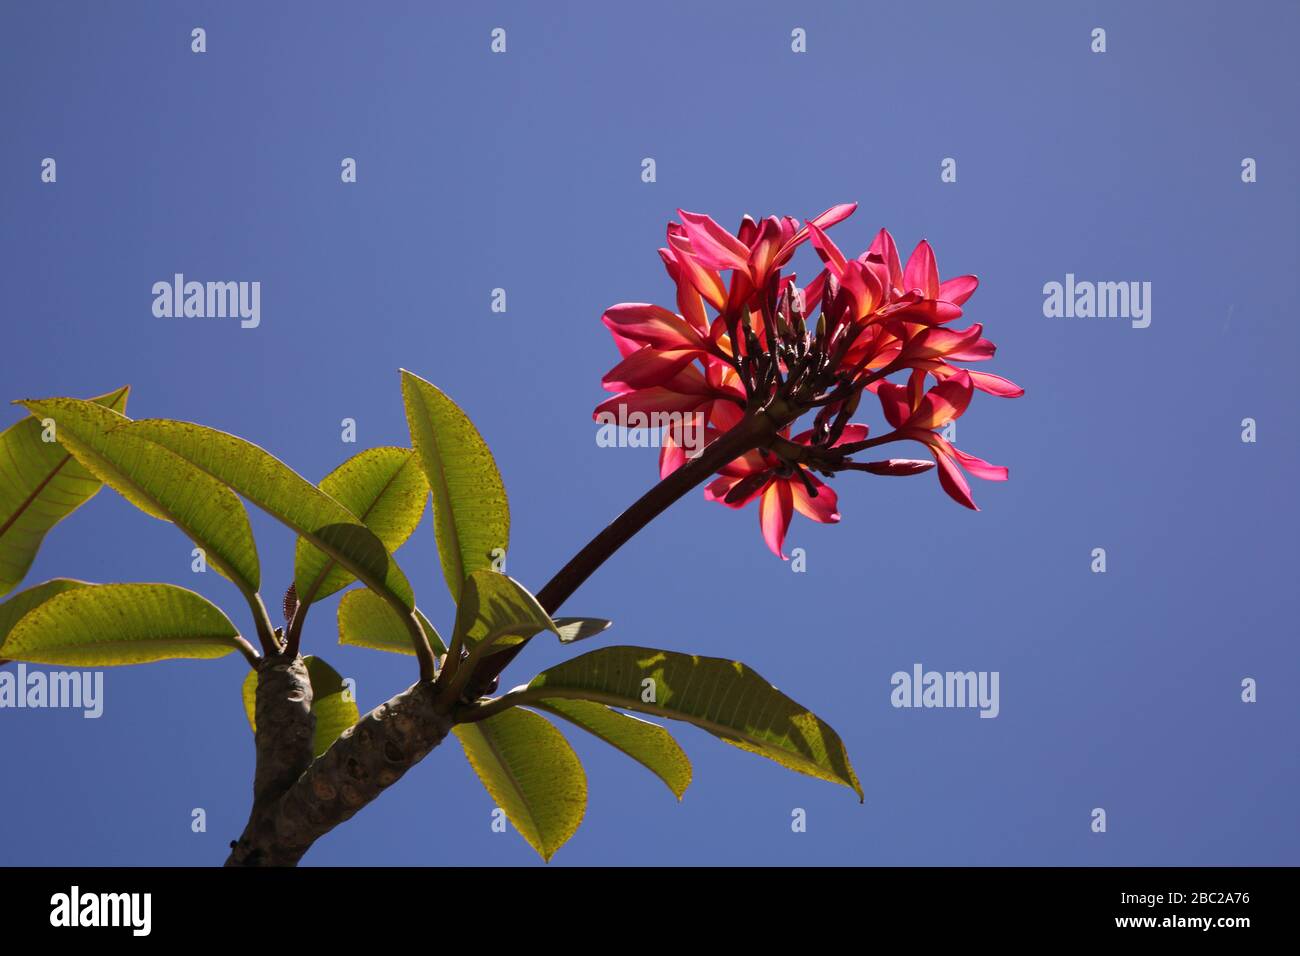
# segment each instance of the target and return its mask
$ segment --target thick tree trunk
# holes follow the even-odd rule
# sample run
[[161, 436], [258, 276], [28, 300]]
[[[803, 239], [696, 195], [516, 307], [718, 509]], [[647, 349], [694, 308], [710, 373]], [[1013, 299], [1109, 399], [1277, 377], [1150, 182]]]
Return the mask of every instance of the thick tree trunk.
[[307, 669], [302, 657], [288, 658], [266, 658], [259, 666], [255, 703], [255, 745], [256, 757], [252, 808], [243, 835], [234, 844], [227, 865], [273, 865], [267, 854], [274, 843], [275, 819], [279, 800], [312, 762], [315, 718], [311, 711], [313, 694]]
[[[291, 662], [271, 662], [260, 671], [257, 702], [257, 766], [253, 808], [243, 835], [233, 845], [226, 866], [294, 866], [316, 840], [375, 799], [443, 740], [452, 726], [450, 718], [436, 707], [432, 683], [419, 683], [374, 709], [350, 728], [319, 758], [311, 760], [314, 719], [310, 713], [311, 689], [300, 657]], [[306, 722], [303, 718], [303, 683], [305, 687]]]

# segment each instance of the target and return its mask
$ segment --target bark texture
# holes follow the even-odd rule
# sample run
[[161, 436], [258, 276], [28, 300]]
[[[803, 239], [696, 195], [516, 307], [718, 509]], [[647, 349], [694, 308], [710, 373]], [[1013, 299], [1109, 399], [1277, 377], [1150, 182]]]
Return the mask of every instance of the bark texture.
[[279, 799], [312, 763], [315, 718], [311, 711], [313, 694], [307, 669], [302, 658], [267, 657], [259, 666], [255, 703], [255, 742], [256, 758], [252, 808], [243, 835], [231, 845], [232, 852], [226, 865], [269, 865], [265, 855], [273, 842], [275, 819]]
[[[262, 682], [259, 678], [257, 719], [258, 761], [256, 779], [267, 787], [255, 784], [254, 808], [244, 834], [233, 845], [227, 865], [268, 866], [294, 866], [317, 839], [370, 803], [442, 741], [453, 726], [449, 716], [436, 706], [433, 684], [420, 682], [371, 711], [350, 728], [319, 758], [311, 760], [311, 729], [306, 735], [306, 761], [292, 744], [265, 744], [268, 767], [263, 771], [263, 736], [279, 737], [286, 729], [262, 721]], [[295, 697], [301, 688], [281, 682], [279, 690]], [[306, 670], [299, 658], [294, 662], [306, 680]], [[292, 761], [285, 758], [291, 749], [296, 755]], [[310, 707], [310, 686], [306, 695]], [[291, 761], [297, 769], [290, 772]]]

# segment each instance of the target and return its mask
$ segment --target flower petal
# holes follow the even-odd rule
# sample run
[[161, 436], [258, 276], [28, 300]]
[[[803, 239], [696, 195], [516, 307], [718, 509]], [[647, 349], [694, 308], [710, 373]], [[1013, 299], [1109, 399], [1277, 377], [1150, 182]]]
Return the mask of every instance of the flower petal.
[[844, 255], [822, 229], [810, 222], [807, 226], [814, 248], [827, 265], [831, 273], [838, 279], [842, 277], [847, 260]]
[[801, 481], [794, 479], [787, 482], [791, 492], [793, 506], [799, 513], [812, 520], [822, 523], [837, 523], [841, 517], [838, 511], [837, 496], [835, 491], [809, 472], [808, 476], [813, 486], [818, 492], [816, 497], [811, 497]]
[[896, 244], [892, 236], [886, 229], [882, 228], [873, 241], [868, 251], [863, 258], [875, 257], [886, 267], [891, 288], [900, 288], [903, 282], [903, 273]]
[[855, 260], [846, 263], [840, 276], [841, 286], [854, 300], [854, 313], [852, 317], [855, 321], [861, 320], [872, 314], [884, 300], [886, 291], [879, 277], [870, 265]]
[[793, 500], [788, 481], [777, 480], [771, 482], [763, 493], [759, 511], [761, 533], [765, 541], [772, 552], [783, 560], [788, 560], [782, 549], [793, 511]]
[[904, 426], [910, 429], [931, 429], [940, 427], [961, 416], [969, 405], [973, 392], [973, 385], [970, 373], [960, 369], [956, 374], [935, 385], [923, 396], [915, 412], [907, 420]]
[[760, 451], [753, 450], [723, 465], [719, 470], [719, 474], [734, 477], [746, 477], [750, 475], [771, 470], [771, 464], [765, 459]]
[[[851, 216], [857, 208], [857, 203], [835, 205], [819, 215], [807, 221], [821, 230], [825, 230]], [[809, 233], [808, 226], [806, 225], [786, 239], [776, 259], [776, 265], [783, 265], [790, 257], [798, 246], [808, 239]]]
[[661, 479], [665, 478], [686, 463], [687, 457], [683, 448], [672, 439], [671, 435], [666, 432], [662, 438], [659, 462], [660, 474]]
[[1008, 379], [989, 373], [978, 371], [969, 371], [970, 375], [975, 388], [998, 397], [1011, 398], [1021, 397], [1024, 393], [1024, 389]]
[[882, 314], [888, 314], [892, 316], [927, 325], [940, 325], [958, 318], [963, 314], [961, 307], [949, 302], [931, 299], [923, 299], [915, 301], [903, 301], [897, 304], [892, 304], [887, 310], [882, 310]]
[[663, 350], [650, 346], [644, 346], [611, 369], [602, 379], [602, 385], [606, 390], [621, 392], [663, 385], [670, 380], [684, 367], [692, 362], [700, 354], [695, 350]]
[[941, 452], [933, 451], [938, 468], [938, 473], [941, 486], [947, 494], [960, 504], [975, 511], [980, 510], [974, 502], [969, 485], [961, 471], [949, 457]]
[[937, 299], [940, 285], [936, 260], [930, 245], [927, 240], [921, 240], [909, 258], [904, 270], [904, 291], [920, 290], [927, 300]]
[[781, 238], [781, 227], [779, 222], [774, 216], [764, 220], [758, 231], [749, 254], [748, 263], [750, 273], [756, 286], [764, 287], [772, 269], [776, 267]]
[[901, 355], [903, 362], [947, 356], [972, 350], [977, 343], [988, 340], [982, 339], [982, 325], [975, 324], [964, 330], [958, 330], [937, 326], [927, 327], [911, 338], [903, 348]]
[[984, 361], [992, 358], [996, 353], [996, 345], [988, 339], [981, 338], [966, 346], [949, 353], [947, 357], [955, 361]]
[[689, 240], [682, 236], [670, 233], [668, 239], [682, 276], [717, 310], [721, 310], [725, 305], [727, 296], [725, 283], [717, 272], [702, 265], [693, 257]]
[[985, 480], [1004, 481], [1009, 478], [1009, 470], [1004, 466], [997, 466], [950, 445], [952, 453], [963, 468], [975, 476]]
[[610, 330], [623, 337], [643, 344], [665, 349], [684, 348], [705, 349], [705, 344], [700, 335], [681, 317], [659, 306], [646, 303], [622, 303], [609, 308], [602, 317], [602, 321]]
[[965, 275], [944, 280], [939, 286], [936, 298], [959, 306], [964, 304], [978, 288], [979, 280], [975, 275]]
[[600, 422], [604, 416], [612, 416], [612, 422], [626, 422], [629, 416], [638, 413], [649, 415], [656, 413], [683, 413], [695, 411], [701, 405], [699, 396], [681, 393], [662, 386], [636, 390], [613, 396], [598, 405], [594, 411], [593, 418]]
[[642, 344], [631, 339], [624, 337], [611, 329], [611, 336], [622, 358], [626, 358], [642, 348]]
[[679, 209], [679, 214], [695, 260], [703, 266], [712, 269], [729, 269], [747, 273], [749, 250], [746, 245], [707, 215], [692, 213]]
[[[707, 485], [704, 492], [706, 500], [713, 501], [726, 504], [725, 499], [731, 488], [741, 480], [741, 476], [728, 476], [724, 475], [717, 478]], [[742, 506], [738, 504], [728, 504], [729, 507], [738, 508]]]
[[856, 442], [865, 440], [868, 436], [869, 432], [869, 426], [864, 424], [854, 423], [849, 423], [843, 430], [840, 437], [832, 447]]
[[740, 423], [744, 416], [744, 410], [733, 402], [719, 399], [712, 402], [707, 411], [710, 425], [714, 426], [720, 432], [728, 431]]
[[911, 408], [907, 396], [907, 389], [900, 385], [886, 381], [880, 381], [875, 392], [881, 403], [884, 416], [891, 426], [897, 429], [902, 428], [904, 423], [911, 414]]

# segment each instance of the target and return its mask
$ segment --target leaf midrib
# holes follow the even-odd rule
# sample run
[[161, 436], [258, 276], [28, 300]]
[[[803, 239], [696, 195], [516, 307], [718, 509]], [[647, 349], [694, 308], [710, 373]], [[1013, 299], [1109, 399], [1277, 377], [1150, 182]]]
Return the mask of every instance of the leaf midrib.
[[0, 527], [0, 538], [6, 533], [18, 519], [34, 502], [49, 483], [54, 480], [62, 469], [73, 456], [66, 453], [64, 457], [38, 485], [36, 489], [24, 499], [10, 517]]
[[[184, 644], [205, 644], [219, 643], [234, 650], [236, 646], [233, 642], [233, 635], [222, 635], [211, 634], [192, 636], [181, 635], [158, 637], [131, 637], [115, 640], [107, 639], [84, 641], [73, 644], [65, 643], [42, 643], [34, 649], [39, 651], [50, 650], [95, 648], [120, 648], [138, 645], [153, 645], [166, 642]], [[24, 650], [21, 646], [7, 648], [11, 652], [15, 650]]]
[[484, 728], [478, 728], [482, 737], [515, 793], [528, 816], [533, 831], [544, 849], [550, 849], [547, 843], [540, 824], [520, 783], [511, 769], [508, 761], [495, 742], [493, 735]]
[[[437, 467], [437, 478], [446, 512], [451, 512], [452, 506], [451, 490], [445, 474], [446, 467], [439, 440], [423, 394], [416, 386], [413, 390], [418, 405], [417, 412], [421, 415], [422, 423], [436, 457]], [[464, 559], [461, 541], [454, 514], [446, 514], [446, 521], [440, 522], [445, 526], [438, 531], [448, 531], [447, 537], [453, 539], [450, 544], [456, 565], [456, 577], [461, 580], [465, 579]], [[426, 479], [429, 469], [425, 469]]]
[[[39, 496], [39, 495], [74, 456], [65, 451], [65, 456], [39, 484], [36, 488], [0, 526], [0, 538], [6, 533]], [[116, 412], [118, 410], [114, 407], [127, 389], [119, 389], [105, 407]], [[18, 462], [14, 461], [15, 469]]]
[[[721, 724], [706, 718], [697, 718], [684, 711], [671, 711], [665, 708], [601, 691], [541, 686], [535, 688], [529, 687], [514, 698], [516, 704], [532, 703], [550, 698], [588, 700], [614, 707], [652, 715], [691, 724], [717, 736], [741, 739], [760, 747], [788, 755], [802, 764], [816, 768], [819, 776], [827, 772], [833, 772], [811, 760], [797, 750], [779, 747], [766, 740], [759, 739], [738, 728]], [[835, 780], [848, 783], [836, 774]]]

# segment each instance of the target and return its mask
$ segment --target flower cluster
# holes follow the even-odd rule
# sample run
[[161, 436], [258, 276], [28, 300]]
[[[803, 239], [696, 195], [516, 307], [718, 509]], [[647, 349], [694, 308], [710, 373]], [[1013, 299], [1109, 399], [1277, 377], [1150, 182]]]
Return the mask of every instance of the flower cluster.
[[[775, 425], [759, 444], [720, 467], [705, 496], [738, 509], [758, 499], [761, 530], [768, 545], [778, 557], [794, 510], [819, 523], [839, 521], [836, 493], [817, 477], [851, 470], [882, 475], [911, 475], [936, 467], [942, 489], [961, 505], [977, 510], [965, 475], [1005, 481], [1008, 471], [952, 446], [937, 431], [966, 412], [975, 390], [1002, 397], [1019, 397], [1024, 390], [1002, 377], [963, 366], [992, 358], [995, 348], [977, 323], [960, 330], [950, 327], [979, 283], [971, 274], [941, 281], [931, 246], [922, 240], [903, 266], [892, 236], [883, 228], [863, 255], [849, 260], [825, 232], [854, 212], [855, 205], [837, 205], [800, 226], [793, 218], [744, 219], [734, 235], [707, 216], [678, 210], [682, 221], [668, 224], [666, 247], [658, 251], [676, 288], [676, 311], [645, 303], [616, 304], [602, 316], [623, 359], [603, 377], [603, 388], [615, 394], [595, 409], [598, 421], [616, 412], [704, 416], [706, 446], [760, 413]], [[900, 440], [924, 444], [932, 460], [892, 458], [858, 462], [851, 456]], [[872, 439], [867, 426], [852, 422], [865, 391], [875, 395], [892, 430]], [[810, 242], [824, 266], [804, 287], [784, 268], [803, 243]], [[662, 438], [660, 469], [664, 478], [684, 465], [689, 457], [673, 427]], [[811, 426], [791, 438], [791, 424], [812, 413]]]

